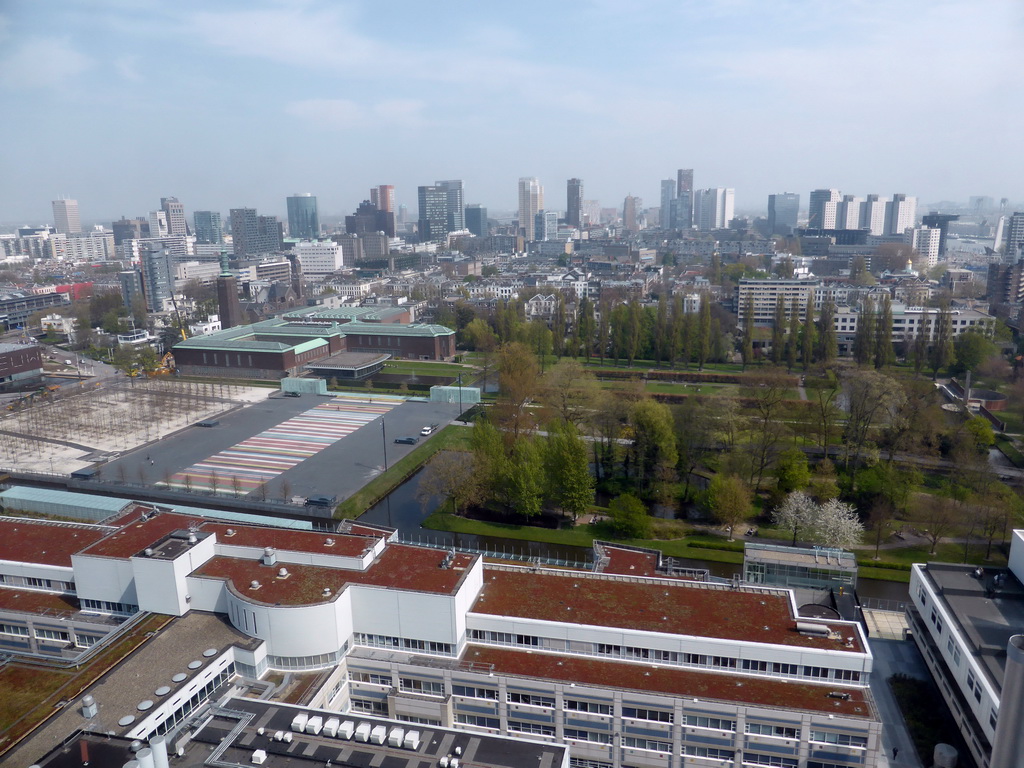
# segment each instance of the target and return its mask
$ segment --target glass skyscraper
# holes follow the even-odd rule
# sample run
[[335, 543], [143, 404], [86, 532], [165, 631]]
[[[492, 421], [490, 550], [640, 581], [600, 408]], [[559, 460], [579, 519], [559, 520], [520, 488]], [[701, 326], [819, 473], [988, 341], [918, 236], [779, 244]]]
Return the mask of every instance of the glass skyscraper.
[[309, 193], [297, 194], [287, 198], [287, 207], [289, 236], [296, 239], [313, 240], [320, 238], [320, 227], [316, 197]]
[[223, 244], [223, 232], [220, 212], [210, 211], [194, 211], [194, 226], [197, 243], [208, 244]]

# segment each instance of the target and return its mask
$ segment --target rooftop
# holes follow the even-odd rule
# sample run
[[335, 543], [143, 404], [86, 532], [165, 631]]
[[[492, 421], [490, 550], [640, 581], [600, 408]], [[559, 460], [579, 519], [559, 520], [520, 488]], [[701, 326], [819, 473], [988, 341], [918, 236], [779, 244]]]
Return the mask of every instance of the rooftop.
[[23, 589], [0, 587], [0, 610], [23, 612], [35, 614], [77, 612], [80, 607], [78, 600], [68, 595], [61, 595], [45, 592]]
[[[440, 550], [391, 544], [365, 572], [292, 564], [263, 565], [258, 561], [219, 556], [213, 558], [194, 572], [192, 576], [228, 579], [239, 595], [253, 602], [287, 605], [307, 605], [333, 600], [349, 583], [419, 592], [453, 595], [475, 556], [458, 554], [449, 568], [440, 567], [448, 553]], [[276, 575], [281, 567], [287, 568], [288, 578], [280, 578]], [[259, 581], [259, 589], [250, 589], [252, 581]], [[331, 589], [331, 595], [324, 596], [323, 589]]]
[[103, 529], [41, 520], [37, 522], [29, 521], [23, 518], [0, 518], [0, 560], [19, 562], [30, 562], [47, 565], [71, 567], [73, 554], [101, 540], [109, 531]]
[[80, 554], [101, 557], [122, 558], [126, 559], [136, 555], [175, 531], [188, 529], [190, 525], [196, 522], [195, 518], [163, 512], [144, 520], [142, 515], [122, 523], [123, 527], [118, 531], [90, 546], [81, 550]]
[[489, 567], [485, 575], [484, 586], [471, 611], [477, 613], [663, 633], [706, 637], [841, 651], [864, 652], [856, 632], [853, 649], [846, 649], [843, 641], [798, 633], [789, 595], [779, 591], [700, 584], [678, 580], [653, 581], [592, 575], [580, 572], [545, 573]]
[[[328, 534], [305, 531], [277, 529], [242, 525], [233, 526], [219, 523], [204, 523], [201, 531], [217, 533], [218, 544], [247, 547], [272, 547], [281, 550], [351, 557], [360, 557], [374, 545], [373, 540], [364, 536], [332, 533]], [[233, 535], [228, 535], [228, 531], [234, 531]], [[328, 546], [328, 540], [334, 543]]]
[[[463, 661], [493, 665], [495, 673], [532, 678], [540, 678], [562, 682], [658, 693], [681, 697], [747, 703], [755, 705], [867, 718], [873, 717], [873, 703], [867, 690], [859, 687], [844, 687], [833, 684], [821, 685], [734, 674], [695, 671], [656, 665], [609, 661], [591, 658], [467, 645], [462, 657]], [[831, 692], [841, 692], [850, 698], [829, 697]]]
[[932, 583], [936, 591], [946, 603], [968, 642], [973, 657], [987, 672], [991, 683], [996, 690], [1001, 690], [1005, 668], [1007, 644], [1011, 636], [1020, 633], [1024, 623], [1024, 586], [1010, 570], [1003, 568], [984, 568], [944, 563], [929, 563], [921, 569], [923, 576]]

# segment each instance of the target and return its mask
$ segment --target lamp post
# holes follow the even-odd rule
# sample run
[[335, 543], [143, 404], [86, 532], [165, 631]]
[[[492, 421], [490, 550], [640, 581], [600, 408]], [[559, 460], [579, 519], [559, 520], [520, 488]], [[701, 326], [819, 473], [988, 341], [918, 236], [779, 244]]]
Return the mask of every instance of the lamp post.
[[384, 416], [381, 416], [382, 438], [383, 462], [385, 473], [388, 469], [386, 450], [386, 434]]
[[462, 417], [463, 412], [462, 403], [462, 376], [461, 372], [458, 376], [458, 384], [459, 406], [459, 419], [462, 423], [466, 423]]

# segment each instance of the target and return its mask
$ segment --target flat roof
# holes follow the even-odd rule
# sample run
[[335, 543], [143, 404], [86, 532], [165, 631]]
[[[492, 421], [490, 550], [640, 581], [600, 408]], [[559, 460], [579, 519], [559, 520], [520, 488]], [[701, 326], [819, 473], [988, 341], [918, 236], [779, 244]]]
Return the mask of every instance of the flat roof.
[[104, 538], [111, 530], [43, 520], [36, 522], [20, 519], [0, 517], [0, 560], [34, 563], [67, 567], [72, 567], [72, 555]]
[[187, 530], [190, 524], [196, 523], [196, 518], [165, 512], [161, 512], [144, 521], [141, 515], [123, 524], [121, 529], [87, 548], [81, 550], [80, 554], [94, 556], [128, 559], [177, 530]]
[[34, 614], [76, 612], [80, 611], [80, 605], [77, 599], [69, 595], [59, 595], [51, 593], [31, 590], [6, 587], [0, 587], [0, 610], [14, 611]]
[[[360, 557], [374, 545], [374, 541], [364, 536], [291, 530], [276, 530], [271, 528], [241, 525], [234, 526], [220, 523], [204, 523], [201, 531], [217, 533], [217, 544], [253, 547], [273, 547], [280, 550], [352, 557]], [[230, 536], [226, 533], [230, 530], [235, 532]], [[331, 546], [326, 545], [329, 540], [334, 542]]]
[[[476, 645], [467, 645], [460, 660], [493, 666], [496, 673], [527, 678], [541, 678], [560, 682], [616, 688], [681, 697], [799, 710], [870, 719], [875, 717], [873, 702], [868, 689], [834, 684], [816, 684], [736, 674], [697, 671], [658, 665], [619, 662], [568, 655], [513, 650]], [[831, 692], [841, 692], [850, 698], [829, 697]]]
[[845, 641], [798, 633], [788, 592], [714, 585], [678, 580], [646, 580], [588, 574], [583, 572], [538, 573], [523, 569], [487, 568], [482, 591], [471, 609], [475, 613], [673, 634], [861, 653], [863, 649], [855, 632], [853, 648], [845, 648]]
[[[1024, 586], [1008, 568], [983, 568], [978, 576], [979, 567], [941, 563], [929, 563], [920, 569], [925, 578], [930, 581], [940, 599], [946, 603], [952, 616], [969, 642], [971, 655], [985, 670], [995, 690], [1001, 691], [1005, 669], [1007, 644], [1011, 636], [1019, 634], [1024, 626]], [[996, 586], [996, 576], [1000, 576], [1001, 586]]]
[[310, 370], [333, 369], [357, 369], [367, 367], [378, 363], [382, 363], [391, 358], [389, 353], [356, 352], [342, 351], [308, 364], [304, 367]]
[[[365, 572], [333, 568], [279, 563], [273, 566], [263, 566], [259, 560], [248, 560], [219, 556], [213, 558], [191, 574], [195, 577], [216, 578], [229, 581], [240, 596], [252, 602], [288, 605], [306, 605], [332, 601], [350, 583], [409, 591], [451, 595], [456, 591], [475, 555], [457, 554], [450, 568], [440, 567], [448, 553], [441, 550], [390, 544], [377, 560]], [[281, 567], [288, 569], [288, 577], [281, 579], [277, 575]], [[260, 582], [259, 590], [249, 588], [252, 581]], [[332, 590], [329, 596], [322, 595], [325, 588]]]
[[105, 511], [109, 516], [120, 512], [133, 503], [131, 500], [121, 497], [64, 491], [53, 489], [34, 488], [23, 486], [15, 486], [0, 492], [0, 505], [10, 509], [21, 509], [17, 505], [24, 502], [30, 502], [36, 511], [41, 505], [59, 505], [67, 507], [81, 507]]

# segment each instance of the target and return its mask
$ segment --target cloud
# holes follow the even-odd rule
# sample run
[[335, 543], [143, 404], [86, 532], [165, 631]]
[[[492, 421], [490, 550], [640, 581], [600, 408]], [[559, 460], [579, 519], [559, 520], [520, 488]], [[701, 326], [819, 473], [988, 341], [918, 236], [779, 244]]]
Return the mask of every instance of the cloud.
[[305, 121], [316, 128], [337, 130], [358, 129], [369, 127], [418, 127], [426, 124], [422, 114], [424, 105], [421, 101], [396, 99], [380, 101], [374, 104], [363, 105], [351, 100], [343, 99], [310, 99], [290, 103], [284, 108], [287, 114]]
[[118, 74], [124, 79], [131, 82], [137, 83], [141, 82], [145, 79], [138, 70], [138, 57], [133, 55], [118, 56], [114, 61], [114, 67]]
[[32, 36], [26, 39], [0, 59], [0, 87], [11, 90], [45, 89], [61, 86], [94, 66], [93, 60], [75, 50], [66, 38]]

